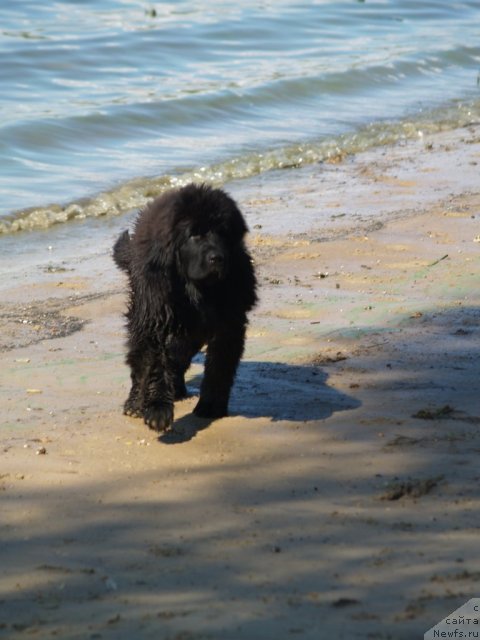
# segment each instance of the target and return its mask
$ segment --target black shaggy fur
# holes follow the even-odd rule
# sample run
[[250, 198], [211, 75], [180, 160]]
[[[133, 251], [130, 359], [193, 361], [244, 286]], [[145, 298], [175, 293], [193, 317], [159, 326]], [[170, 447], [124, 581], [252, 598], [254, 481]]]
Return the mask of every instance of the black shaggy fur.
[[197, 405], [194, 410], [195, 415], [214, 419], [227, 415], [230, 392], [238, 364], [243, 352], [248, 312], [256, 302], [256, 281], [252, 262], [243, 241], [247, 226], [235, 202], [222, 190], [192, 184], [180, 189], [169, 191], [155, 200], [140, 213], [131, 236], [126, 230], [115, 243], [113, 254], [116, 264], [129, 275], [130, 300], [127, 314], [128, 340], [127, 363], [131, 368], [132, 387], [124, 406], [124, 414], [142, 418], [149, 427], [158, 431], [168, 429], [173, 421], [173, 402], [187, 395], [184, 377], [193, 356], [207, 344], [204, 376]]

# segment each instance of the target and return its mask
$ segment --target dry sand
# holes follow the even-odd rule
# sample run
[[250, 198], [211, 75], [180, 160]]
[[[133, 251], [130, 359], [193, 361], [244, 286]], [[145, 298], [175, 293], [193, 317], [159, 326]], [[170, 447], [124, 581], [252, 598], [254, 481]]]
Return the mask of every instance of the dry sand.
[[[37, 269], [35, 265], [2, 283], [1, 332], [0, 638], [208, 640], [361, 638], [409, 640], [422, 637], [425, 631], [471, 597], [480, 596], [479, 515], [480, 388], [479, 383], [480, 198], [477, 178], [480, 159], [480, 127], [476, 126], [387, 149], [378, 149], [341, 163], [280, 172], [230, 189], [254, 223], [250, 241], [261, 281], [261, 302], [251, 319], [247, 348], [231, 401], [231, 417], [208, 424], [191, 416], [202, 368], [199, 359], [188, 374], [192, 398], [177, 404], [175, 432], [160, 437], [120, 412], [130, 377], [123, 361], [125, 284], [105, 249], [90, 257], [78, 256]], [[330, 211], [329, 225], [316, 223], [315, 211]]]

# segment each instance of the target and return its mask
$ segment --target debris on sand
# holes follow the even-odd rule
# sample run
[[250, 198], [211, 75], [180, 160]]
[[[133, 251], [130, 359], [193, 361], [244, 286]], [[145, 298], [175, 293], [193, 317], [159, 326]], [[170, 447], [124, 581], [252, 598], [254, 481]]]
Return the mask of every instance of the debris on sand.
[[332, 606], [336, 608], [342, 608], [354, 605], [356, 605], [360, 604], [360, 601], [356, 599], [350, 598], [342, 597], [332, 602]]
[[325, 353], [323, 354], [321, 353], [309, 359], [309, 363], [313, 366], [323, 366], [328, 364], [332, 364], [338, 362], [348, 359], [348, 356], [343, 353], [339, 351], [331, 355]]
[[391, 447], [402, 446], [412, 446], [422, 442], [422, 439], [418, 438], [401, 435], [399, 435], [390, 441], [386, 443], [385, 448]]
[[439, 476], [435, 477], [422, 479], [410, 479], [403, 481], [395, 481], [389, 484], [385, 492], [380, 497], [381, 500], [386, 500], [393, 501], [398, 500], [403, 497], [419, 498], [430, 493], [433, 488], [437, 486], [444, 476]]
[[454, 412], [454, 410], [449, 404], [437, 409], [421, 409], [411, 417], [426, 420], [431, 420], [440, 419], [448, 416]]

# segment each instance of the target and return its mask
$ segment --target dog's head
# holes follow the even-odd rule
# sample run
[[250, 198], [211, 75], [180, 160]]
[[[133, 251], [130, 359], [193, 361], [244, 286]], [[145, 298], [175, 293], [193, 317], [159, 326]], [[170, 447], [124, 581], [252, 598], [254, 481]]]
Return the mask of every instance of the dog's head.
[[182, 277], [198, 286], [211, 286], [227, 278], [236, 254], [243, 249], [243, 239], [248, 228], [236, 204], [224, 191], [204, 185], [191, 184], [176, 192], [172, 229], [174, 237], [175, 258], [178, 271]]
[[208, 295], [210, 301], [215, 300], [218, 292], [221, 300], [227, 300], [244, 311], [252, 308], [256, 301], [256, 279], [250, 256], [243, 241], [248, 228], [235, 202], [222, 190], [203, 185], [192, 184], [182, 188], [169, 191], [156, 199], [141, 212], [136, 221], [133, 235], [124, 234], [116, 243], [115, 256], [117, 264], [128, 271], [133, 289], [140, 292], [154, 292], [153, 301], [164, 300], [166, 295], [186, 293], [190, 298], [199, 300], [202, 295]]

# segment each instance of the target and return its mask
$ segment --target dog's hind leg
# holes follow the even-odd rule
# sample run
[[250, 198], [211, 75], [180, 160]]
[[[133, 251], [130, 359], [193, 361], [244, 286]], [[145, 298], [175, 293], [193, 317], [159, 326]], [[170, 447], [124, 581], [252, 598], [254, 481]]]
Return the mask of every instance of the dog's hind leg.
[[189, 367], [194, 356], [202, 348], [202, 342], [198, 340], [191, 340], [184, 338], [179, 337], [172, 338], [167, 347], [168, 351], [169, 367], [173, 374], [174, 394], [175, 401], [186, 398], [188, 394], [185, 382], [185, 374]]
[[137, 381], [132, 379], [132, 385], [127, 399], [124, 404], [124, 414], [128, 416], [137, 418], [143, 416], [143, 412], [140, 389], [140, 385]]

